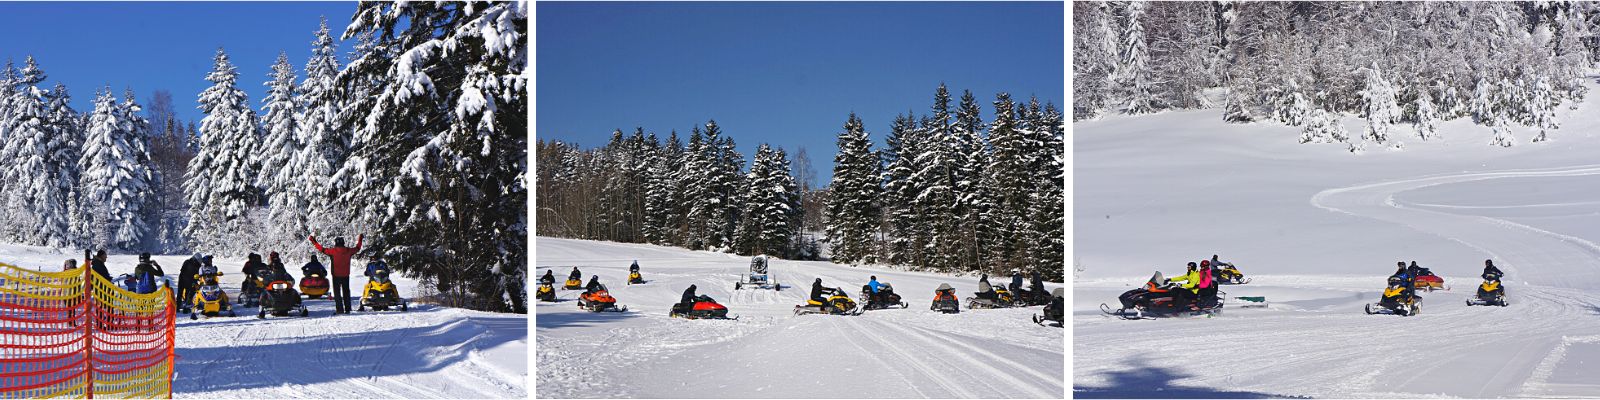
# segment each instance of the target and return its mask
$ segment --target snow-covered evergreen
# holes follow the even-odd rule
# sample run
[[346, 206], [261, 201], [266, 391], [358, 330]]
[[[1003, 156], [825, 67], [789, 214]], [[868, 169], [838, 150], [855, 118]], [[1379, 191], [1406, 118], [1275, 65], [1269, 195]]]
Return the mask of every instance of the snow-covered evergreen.
[[875, 263], [878, 258], [874, 251], [877, 246], [875, 235], [879, 222], [880, 204], [878, 200], [880, 189], [878, 181], [880, 176], [878, 155], [871, 149], [871, 142], [861, 120], [852, 112], [837, 139], [839, 150], [835, 157], [830, 197], [826, 209], [827, 238], [834, 262], [850, 264]]
[[774, 150], [766, 144], [760, 144], [752, 160], [751, 166], [743, 181], [739, 196], [741, 207], [739, 222], [734, 237], [735, 249], [742, 254], [764, 254], [787, 258], [792, 256], [792, 245], [800, 211], [798, 188], [789, 172], [788, 160], [781, 149]]
[[264, 83], [268, 88], [267, 97], [263, 99], [262, 120], [263, 146], [257, 154], [261, 167], [254, 183], [262, 189], [267, 202], [268, 216], [265, 222], [271, 228], [262, 239], [273, 249], [283, 249], [288, 246], [307, 247], [303, 244], [308, 233], [306, 215], [308, 204], [299, 182], [307, 177], [297, 160], [304, 147], [300, 133], [301, 108], [295, 87], [295, 73], [285, 54], [281, 51], [269, 75], [272, 79]]
[[148, 230], [145, 211], [145, 199], [152, 191], [150, 170], [141, 164], [136, 152], [136, 144], [131, 143], [139, 132], [134, 130], [136, 123], [128, 120], [128, 116], [107, 86], [96, 98], [94, 111], [90, 114], [87, 135], [79, 164], [82, 204], [88, 211], [87, 231], [83, 232], [88, 243], [98, 248], [136, 249], [140, 247]]
[[[320, 232], [342, 235], [349, 232], [335, 231], [349, 222], [349, 215], [344, 208], [335, 206], [336, 194], [329, 189], [331, 177], [342, 163], [349, 150], [350, 131], [344, 128], [341, 113], [346, 104], [338, 82], [339, 64], [336, 45], [323, 18], [312, 42], [312, 54], [305, 67], [305, 76], [295, 91], [299, 94], [300, 118], [296, 134], [301, 148], [290, 160], [295, 176], [287, 176], [279, 172], [278, 181], [289, 179], [293, 187], [289, 190], [297, 194], [299, 204], [305, 212], [305, 233]], [[305, 247], [308, 241], [295, 239], [294, 247]]]
[[1400, 108], [1396, 103], [1394, 90], [1379, 70], [1378, 66], [1374, 63], [1371, 67], [1366, 69], [1365, 87], [1362, 91], [1363, 113], [1367, 122], [1362, 138], [1381, 144], [1387, 142], [1393, 130], [1393, 125], [1399, 121]]
[[68, 149], [76, 132], [66, 131], [76, 127], [58, 125], [53, 117], [54, 98], [38, 85], [46, 78], [32, 57], [28, 57], [11, 96], [0, 100], [0, 108], [5, 108], [7, 117], [0, 128], [8, 139], [4, 147], [4, 159], [12, 161], [1, 171], [8, 186], [4, 200], [9, 228], [17, 240], [24, 243], [56, 247], [67, 246], [76, 242], [70, 231], [71, 199], [76, 189], [76, 156], [65, 162], [63, 158], [76, 154], [75, 149]]
[[186, 232], [199, 250], [224, 254], [243, 254], [256, 238], [240, 236], [247, 233], [243, 228], [252, 224], [242, 220], [252, 209], [262, 204], [262, 192], [255, 182], [260, 170], [260, 162], [255, 153], [262, 145], [255, 112], [249, 107], [246, 94], [237, 87], [238, 72], [220, 47], [215, 55], [213, 69], [205, 78], [214, 84], [199, 95], [200, 110], [206, 114], [199, 127], [201, 140], [199, 152], [189, 165], [185, 189], [191, 217]]

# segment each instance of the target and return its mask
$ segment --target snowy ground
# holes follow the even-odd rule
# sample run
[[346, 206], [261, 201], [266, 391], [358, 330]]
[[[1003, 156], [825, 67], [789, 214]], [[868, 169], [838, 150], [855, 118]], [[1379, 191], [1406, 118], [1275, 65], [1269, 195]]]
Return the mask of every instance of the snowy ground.
[[[254, 308], [237, 307], [238, 317], [191, 320], [180, 314], [176, 331], [177, 358], [173, 389], [176, 398], [527, 398], [527, 317], [519, 314], [500, 314], [415, 304], [406, 312], [358, 312], [335, 316], [331, 299], [307, 300], [311, 317], [270, 317], [257, 320]], [[0, 245], [0, 261], [28, 268], [55, 271], [67, 257], [82, 260], [82, 254], [28, 246]], [[244, 259], [219, 259], [214, 262], [225, 275], [221, 279], [231, 298], [236, 298]], [[107, 266], [112, 275], [131, 273], [137, 261], [137, 255], [112, 255]], [[186, 256], [155, 256], [156, 261], [174, 278]], [[417, 283], [396, 275], [393, 279], [408, 299]], [[291, 259], [290, 273], [300, 278], [298, 266], [304, 260]], [[352, 277], [352, 291], [359, 291], [366, 278]]]
[[[1600, 163], [1593, 155], [1600, 151], [1600, 97], [1591, 84], [1590, 101], [1562, 112], [1563, 126], [1548, 143], [1526, 143], [1533, 134], [1519, 130], [1519, 147], [1491, 148], [1489, 131], [1460, 120], [1442, 125], [1442, 141], [1403, 137], [1404, 151], [1370, 145], [1364, 154], [1348, 154], [1341, 145], [1296, 145], [1297, 129], [1273, 124], [1230, 125], [1222, 122], [1216, 109], [1108, 119], [1074, 124], [1075, 168], [1075, 260], [1084, 268], [1074, 286], [1074, 394], [1078, 397], [1600, 397], [1600, 295], [1592, 291], [1600, 282]], [[1220, 317], [1129, 322], [1105, 318], [1097, 308], [1160, 270], [1169, 275], [1212, 253], [1234, 262], [1256, 280], [1249, 285], [1221, 287], [1231, 296], [1266, 296], [1273, 305], [1266, 309], [1227, 308]], [[1454, 290], [1425, 294], [1423, 313], [1415, 317], [1367, 316], [1360, 309], [1376, 298], [1397, 261], [1414, 261], [1442, 275]], [[1486, 257], [1506, 271], [1510, 308], [1466, 307]], [[1352, 118], [1345, 121], [1353, 136], [1359, 136], [1362, 125]]]
[[[623, 313], [589, 313], [576, 308], [577, 291], [558, 290], [559, 303], [537, 303], [536, 396], [544, 398], [889, 398], [1060, 398], [1064, 393], [1064, 330], [1033, 324], [1031, 315], [1041, 313], [1042, 307], [989, 310], [965, 310], [953, 316], [929, 311], [934, 287], [943, 282], [954, 286], [963, 300], [976, 289], [976, 278], [843, 266], [824, 262], [772, 261], [771, 271], [783, 291], [734, 291], [739, 272], [747, 271], [749, 257], [656, 246], [539, 237], [536, 244], [537, 276], [552, 268], [560, 281], [576, 265], [587, 279], [594, 273], [629, 310]], [[893, 285], [910, 305], [909, 309], [873, 310], [859, 316], [792, 315], [793, 305], [803, 303], [812, 281], [820, 276], [826, 284], [857, 293], [870, 274]], [[666, 315], [688, 285], [728, 306], [737, 321], [675, 319]], [[629, 263], [638, 259], [646, 285], [624, 285]]]

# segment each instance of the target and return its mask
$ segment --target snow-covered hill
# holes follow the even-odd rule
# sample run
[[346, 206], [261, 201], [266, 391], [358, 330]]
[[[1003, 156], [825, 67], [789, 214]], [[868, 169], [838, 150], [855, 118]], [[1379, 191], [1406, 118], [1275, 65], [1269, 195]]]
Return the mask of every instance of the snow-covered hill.
[[[1056, 398], [1064, 394], [1064, 330], [1036, 325], [1029, 319], [1043, 308], [967, 310], [951, 316], [929, 311], [934, 287], [943, 282], [953, 285], [963, 300], [976, 289], [976, 278], [845, 266], [822, 262], [773, 260], [770, 270], [783, 291], [733, 290], [739, 274], [748, 270], [749, 257], [656, 246], [539, 237], [537, 241], [537, 276], [552, 268], [560, 281], [577, 265], [587, 279], [597, 273], [627, 313], [589, 313], [576, 308], [577, 291], [558, 290], [561, 303], [537, 303], [536, 397], [569, 398], [640, 397], [663, 398], [794, 398], [798, 397], [901, 398]], [[813, 279], [820, 277], [826, 285], [856, 293], [871, 274], [895, 286], [910, 308], [869, 311], [860, 316], [791, 315], [794, 305], [803, 303]], [[690, 284], [727, 306], [739, 321], [669, 319], [669, 308]], [[647, 284], [624, 285], [628, 266], [636, 259]]]
[[[1247, 396], [1378, 397], [1600, 396], [1600, 295], [1592, 290], [1600, 285], [1600, 175], [1600, 115], [1593, 95], [1576, 109], [1561, 108], [1563, 126], [1548, 143], [1526, 143], [1532, 133], [1520, 130], [1521, 145], [1511, 148], [1491, 147], [1489, 131], [1462, 119], [1441, 125], [1442, 139], [1423, 142], [1409, 135], [1402, 151], [1370, 145], [1364, 154], [1349, 154], [1342, 145], [1296, 145], [1298, 129], [1272, 124], [1233, 125], [1222, 122], [1216, 109], [1106, 119], [1075, 124], [1074, 258], [1085, 268], [1074, 285], [1074, 392], [1077, 397], [1234, 397]], [[1127, 321], [1105, 318], [1097, 308], [1160, 270], [1169, 275], [1212, 253], [1237, 264], [1256, 280], [1248, 285], [1221, 287], [1231, 296], [1266, 296], [1273, 305], [1266, 309], [1228, 309], [1218, 318]], [[1365, 316], [1361, 305], [1375, 300], [1397, 261], [1414, 261], [1445, 277], [1454, 290], [1424, 294], [1424, 313], [1415, 317]], [[1463, 300], [1475, 290], [1485, 258], [1506, 270], [1510, 307], [1467, 307]], [[1359, 121], [1346, 119], [1350, 132], [1361, 132]]]
[[[310, 318], [292, 317], [257, 319], [253, 308], [236, 308], [239, 316], [192, 320], [180, 314], [176, 331], [177, 358], [173, 389], [176, 398], [527, 398], [527, 317], [519, 314], [501, 314], [415, 304], [406, 312], [359, 312], [334, 316], [331, 299], [307, 300]], [[29, 246], [0, 245], [0, 261], [32, 269], [56, 271], [67, 257], [82, 260], [82, 255]], [[224, 274], [222, 284], [236, 299], [244, 259], [220, 259], [213, 261]], [[138, 258], [133, 255], [112, 255], [107, 266], [113, 276], [132, 272]], [[175, 277], [186, 256], [154, 256], [170, 276]], [[393, 277], [405, 297], [412, 297], [417, 283], [397, 275]], [[300, 276], [297, 266], [304, 260], [288, 259], [292, 275]], [[358, 292], [366, 279], [353, 276], [351, 289]]]

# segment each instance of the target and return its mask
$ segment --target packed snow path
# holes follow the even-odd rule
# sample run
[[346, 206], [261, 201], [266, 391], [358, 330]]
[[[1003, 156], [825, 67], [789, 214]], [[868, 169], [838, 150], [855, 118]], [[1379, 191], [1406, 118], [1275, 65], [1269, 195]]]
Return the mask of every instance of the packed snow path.
[[[173, 385], [174, 398], [527, 398], [527, 319], [525, 315], [488, 313], [413, 303], [409, 311], [358, 312], [334, 316], [332, 301], [325, 298], [305, 301], [311, 316], [256, 318], [256, 308], [235, 307], [238, 316], [191, 319], [185, 314], [178, 315], [176, 331], [176, 367]], [[0, 245], [3, 261], [30, 268], [59, 271], [62, 259], [83, 257], [30, 246]], [[223, 289], [237, 302], [243, 259], [217, 259]], [[138, 258], [133, 255], [112, 255], [107, 264], [112, 276], [132, 272]], [[175, 279], [186, 256], [155, 256], [167, 274]], [[407, 298], [416, 288], [415, 282], [396, 275], [393, 279]], [[366, 279], [353, 276], [352, 291], [359, 291]], [[292, 276], [301, 277], [297, 267], [289, 266]]]
[[[538, 378], [537, 397], [791, 398], [795, 397], [1056, 398], [1064, 394], [1063, 329], [1038, 326], [1029, 319], [1043, 307], [963, 311], [956, 315], [942, 315], [929, 310], [934, 287], [949, 282], [964, 301], [976, 288], [976, 278], [843, 266], [829, 263], [771, 260], [770, 273], [783, 290], [734, 290], [734, 284], [748, 268], [749, 257], [656, 246], [539, 237], [537, 241], [537, 276], [552, 269], [558, 281], [558, 303], [538, 303], [536, 317]], [[892, 285], [910, 308], [868, 311], [860, 316], [792, 315], [793, 306], [804, 302], [813, 279], [820, 277], [828, 287], [841, 287], [854, 298], [871, 274]], [[577, 292], [559, 288], [574, 265], [582, 271], [585, 284], [594, 273], [628, 311], [621, 313], [588, 313], [575, 307]], [[690, 284], [728, 307], [740, 320], [687, 320], [667, 317], [670, 307]], [[626, 285], [627, 266], [637, 259], [646, 285]]]

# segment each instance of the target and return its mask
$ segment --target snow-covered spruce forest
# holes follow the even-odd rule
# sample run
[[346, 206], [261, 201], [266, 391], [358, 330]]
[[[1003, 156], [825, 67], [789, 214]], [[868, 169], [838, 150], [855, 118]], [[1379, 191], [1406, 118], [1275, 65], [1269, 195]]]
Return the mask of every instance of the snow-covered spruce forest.
[[1039, 270], [1048, 280], [1059, 281], [1063, 275], [1064, 199], [1063, 116], [1053, 104], [1015, 102], [1003, 92], [992, 102], [994, 121], [981, 121], [978, 99], [966, 91], [953, 111], [951, 94], [940, 84], [928, 115], [897, 115], [880, 151], [873, 149], [874, 142], [861, 119], [852, 113], [837, 136], [838, 152], [834, 159], [832, 183], [817, 189], [809, 188], [810, 164], [802, 147], [793, 163], [783, 149], [761, 144], [748, 168], [732, 137], [711, 121], [691, 129], [686, 144], [673, 129], [663, 143], [656, 134], [637, 127], [630, 136], [615, 130], [607, 146], [586, 150], [569, 143], [541, 140], [536, 150], [539, 202], [538, 235], [656, 244], [748, 255], [763, 254], [792, 259], [826, 258], [845, 264], [887, 264], [940, 272]]
[[365, 235], [364, 257], [381, 255], [396, 270], [426, 283], [451, 305], [485, 310], [524, 312], [527, 247], [525, 174], [527, 141], [527, 2], [362, 2], [340, 37], [356, 44], [342, 56], [326, 21], [307, 37], [314, 53], [301, 70], [280, 54], [267, 81], [268, 97], [252, 103], [224, 49], [217, 49], [209, 75], [193, 77], [213, 83], [196, 97], [204, 118], [186, 125], [173, 114], [171, 94], [158, 92], [147, 110], [129, 89], [119, 101], [109, 86], [97, 89], [93, 110], [72, 110], [67, 87], [57, 84], [46, 90], [44, 69], [30, 56], [20, 70], [8, 63], [0, 77], [0, 159], [8, 160], [0, 171], [0, 240], [68, 249], [95, 248], [175, 254], [200, 251], [228, 256], [276, 251], [297, 266], [313, 253], [307, 236], [316, 234], [325, 244], [342, 235], [354, 246], [357, 235]]
[[[1512, 146], [1518, 143], [1513, 127], [1539, 142], [1552, 139], [1549, 131], [1559, 128], [1555, 110], [1586, 95], [1581, 81], [1598, 59], [1600, 10], [1594, 2], [1547, 1], [1525, 2], [1182, 2], [1073, 2], [1074, 121], [1114, 114], [1142, 114], [1175, 109], [1218, 108], [1228, 122], [1274, 121], [1302, 128], [1300, 143], [1341, 143], [1354, 153], [1370, 147], [1397, 147], [1402, 137], [1428, 140], [1444, 133], [1436, 129], [1441, 121], [1466, 118], [1493, 131], [1492, 146]], [[1359, 132], [1348, 132], [1342, 122], [1347, 117], [1362, 120]]]

